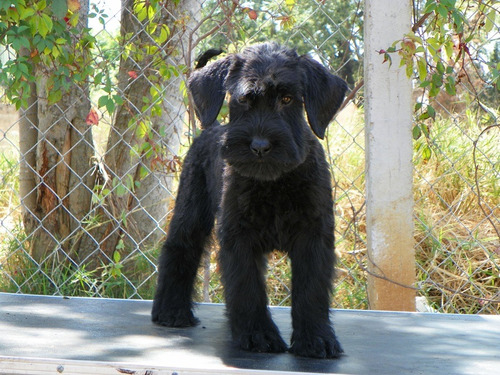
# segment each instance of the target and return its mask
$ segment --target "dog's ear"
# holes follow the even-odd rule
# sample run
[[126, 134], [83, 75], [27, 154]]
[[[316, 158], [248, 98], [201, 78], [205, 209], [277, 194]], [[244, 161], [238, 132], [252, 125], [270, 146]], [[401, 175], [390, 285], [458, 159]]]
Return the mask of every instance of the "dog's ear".
[[332, 74], [319, 63], [307, 56], [301, 56], [301, 64], [304, 70], [304, 103], [308, 121], [313, 131], [317, 137], [323, 139], [328, 125], [343, 102], [347, 88], [347, 84], [340, 78]]
[[192, 95], [193, 100], [196, 113], [201, 122], [201, 128], [209, 128], [216, 120], [223, 103], [226, 91], [224, 87], [224, 82], [231, 65], [232, 55], [226, 57], [200, 69], [194, 70], [188, 81], [188, 87]]

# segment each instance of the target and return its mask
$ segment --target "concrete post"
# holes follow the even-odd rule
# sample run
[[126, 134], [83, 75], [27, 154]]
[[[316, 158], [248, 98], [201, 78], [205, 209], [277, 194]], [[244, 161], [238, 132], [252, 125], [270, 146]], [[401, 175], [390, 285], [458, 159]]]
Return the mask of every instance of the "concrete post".
[[369, 263], [368, 296], [371, 309], [384, 310], [415, 311], [415, 291], [411, 288], [415, 281], [415, 269], [413, 229], [412, 156], [412, 126], [411, 81], [406, 77], [405, 68], [399, 68], [399, 56], [392, 54], [392, 67], [387, 63], [383, 64], [383, 57], [377, 51], [387, 48], [411, 29], [411, 2], [407, 0], [403, 1], [385, 0], [365, 0], [365, 50], [365, 101], [367, 236]]

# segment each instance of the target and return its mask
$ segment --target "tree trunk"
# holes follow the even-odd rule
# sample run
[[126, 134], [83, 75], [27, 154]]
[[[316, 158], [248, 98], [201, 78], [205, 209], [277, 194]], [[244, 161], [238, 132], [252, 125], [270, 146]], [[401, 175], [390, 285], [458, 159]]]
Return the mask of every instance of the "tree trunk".
[[[36, 85], [33, 81], [30, 85], [30, 96], [26, 108], [21, 108], [19, 119], [19, 134], [20, 160], [19, 183], [22, 212], [23, 221], [26, 233], [32, 233], [37, 225], [37, 220], [35, 220], [34, 212], [36, 212], [36, 189], [37, 185], [36, 172], [36, 162], [37, 158], [36, 151], [36, 147], [38, 140], [38, 125]], [[30, 51], [26, 49], [21, 49], [21, 55], [25, 57], [29, 57]]]
[[[25, 227], [29, 233], [32, 257], [40, 264], [46, 261], [48, 256], [57, 254], [53, 250], [61, 250], [70, 256], [74, 248], [74, 242], [78, 239], [77, 232], [81, 225], [82, 220], [90, 208], [92, 181], [90, 160], [93, 155], [93, 145], [91, 128], [84, 123], [90, 108], [88, 88], [72, 85], [59, 102], [53, 105], [48, 104], [48, 78], [52, 73], [50, 69], [40, 64], [35, 67], [36, 83], [36, 92], [32, 92], [32, 98], [26, 122], [22, 127], [27, 137], [20, 142], [28, 157], [23, 164], [21, 184], [22, 199], [26, 199]], [[35, 146], [31, 144], [35, 140], [29, 122], [37, 126], [36, 153], [36, 201], [32, 193], [33, 179], [29, 172], [30, 168], [35, 165], [28, 150], [33, 150]], [[88, 2], [81, 1], [79, 28], [86, 26], [88, 14]]]
[[[105, 164], [108, 170], [111, 193], [108, 198], [106, 206], [101, 212], [107, 218], [94, 237], [101, 239], [99, 243], [100, 250], [111, 257], [121, 238], [129, 250], [155, 246], [164, 234], [163, 230], [173, 189], [173, 174], [171, 167], [175, 164], [185, 119], [186, 110], [180, 87], [182, 74], [168, 77], [157, 71], [160, 57], [171, 67], [190, 66], [191, 61], [185, 61], [186, 31], [195, 20], [195, 15], [199, 14], [200, 4], [195, 0], [182, 1], [177, 7], [168, 1], [169, 10], [163, 9], [156, 22], [159, 26], [166, 25], [171, 35], [162, 45], [155, 45], [150, 34], [146, 33], [147, 19], [142, 24], [133, 14], [133, 0], [122, 0], [121, 39], [125, 45], [132, 45], [135, 52], [121, 57], [118, 78], [118, 89], [125, 103], [117, 108], [112, 129], [108, 140]], [[152, 55], [148, 50], [152, 45], [159, 48]], [[156, 106], [145, 106], [155, 100], [159, 101]], [[152, 89], [160, 93], [158, 97], [152, 97]], [[180, 27], [179, 20], [183, 20], [184, 24]], [[143, 135], [145, 128], [148, 134]]]
[[[93, 164], [94, 148], [91, 127], [84, 122], [90, 110], [89, 91], [87, 87], [72, 86], [58, 103], [50, 105], [47, 98], [48, 80], [52, 73], [50, 69], [41, 65], [35, 67], [37, 82], [30, 105], [23, 112], [21, 148], [24, 158], [21, 162], [21, 196], [25, 207], [24, 220], [33, 259], [40, 264], [47, 261], [50, 256], [62, 256], [79, 265], [87, 264], [89, 269], [100, 266], [99, 257], [104, 254], [111, 258], [121, 238], [130, 251], [157, 244], [163, 234], [170, 199], [172, 195], [174, 174], [172, 168], [176, 163], [186, 112], [184, 101], [180, 88], [183, 73], [171, 74], [176, 66], [191, 66], [186, 39], [190, 29], [200, 11], [200, 3], [196, 0], [182, 1], [176, 6], [170, 1], [157, 20], [158, 29], [147, 33], [148, 21], [141, 23], [133, 13], [134, 0], [123, 0], [121, 34], [123, 52], [127, 46], [136, 53], [122, 54], [118, 76], [118, 92], [124, 100], [124, 104], [117, 107], [108, 141], [104, 164], [110, 180], [96, 181]], [[111, 190], [104, 204], [92, 208], [92, 194], [97, 185], [102, 185]], [[89, 4], [81, 0], [79, 29], [87, 24]], [[158, 37], [161, 25], [168, 25], [169, 37], [157, 44], [152, 43], [151, 34]], [[97, 227], [90, 228], [86, 221], [96, 223], [99, 218]], [[146, 123], [148, 134], [139, 134]], [[158, 105], [145, 107], [145, 103], [155, 101]], [[167, 69], [157, 70], [160, 62]], [[150, 50], [154, 45], [156, 52]]]

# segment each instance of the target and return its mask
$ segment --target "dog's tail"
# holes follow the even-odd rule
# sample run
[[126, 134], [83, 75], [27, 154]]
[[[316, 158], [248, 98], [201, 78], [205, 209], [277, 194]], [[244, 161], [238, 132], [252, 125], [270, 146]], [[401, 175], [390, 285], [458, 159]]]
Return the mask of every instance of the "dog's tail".
[[211, 59], [223, 53], [223, 50], [219, 49], [209, 49], [203, 53], [198, 56], [196, 60], [197, 62], [195, 69], [199, 69], [204, 67], [208, 62]]

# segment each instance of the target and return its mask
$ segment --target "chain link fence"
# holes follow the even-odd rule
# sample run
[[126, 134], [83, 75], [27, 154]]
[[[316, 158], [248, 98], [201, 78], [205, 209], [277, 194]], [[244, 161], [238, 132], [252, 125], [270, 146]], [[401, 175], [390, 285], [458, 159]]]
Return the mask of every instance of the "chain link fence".
[[[44, 72], [38, 72], [38, 91], [19, 112], [9, 102], [5, 89], [0, 94], [0, 290], [6, 292], [150, 299], [154, 294], [157, 260], [172, 209], [183, 158], [197, 129], [184, 84], [197, 55], [209, 48], [220, 48], [230, 54], [252, 43], [273, 40], [296, 47], [299, 53], [309, 53], [347, 81], [351, 90], [344, 107], [330, 127], [324, 142], [333, 175], [336, 219], [336, 250], [339, 256], [334, 308], [369, 308], [366, 289], [366, 242], [364, 177], [363, 56], [363, 0], [338, 1], [251, 1], [186, 0], [174, 6], [173, 2], [160, 2], [153, 8], [140, 1], [100, 1], [79, 9], [88, 15], [94, 38], [86, 63], [93, 66], [94, 85], [80, 84], [53, 104], [50, 96], [58, 91], [42, 80]], [[480, 62], [500, 56], [498, 14], [482, 11], [493, 25], [485, 40], [473, 41], [464, 64], [464, 74], [455, 95], [440, 95], [432, 101], [436, 119], [416, 119], [423, 134], [415, 134], [415, 237], [418, 293], [423, 309], [445, 312], [500, 313], [500, 210], [498, 112], [499, 94]], [[290, 269], [286, 255], [276, 251], [269, 257], [269, 294], [272, 305], [290, 305]], [[199, 301], [223, 302], [214, 246], [206, 255], [199, 273], [198, 296]], [[1, 44], [0, 53], [2, 67], [17, 58], [8, 44]], [[472, 22], [481, 16], [478, 7], [466, 9]], [[415, 89], [416, 101], [428, 101], [421, 89]], [[221, 121], [227, 120], [227, 108], [221, 109]]]
[[[444, 90], [429, 102], [436, 111], [435, 120], [426, 125], [429, 133], [415, 140], [414, 174], [415, 198], [415, 229], [418, 281], [419, 290], [434, 310], [455, 313], [498, 313], [500, 309], [499, 257], [500, 199], [499, 193], [500, 159], [499, 126], [498, 122], [500, 97], [499, 92], [486, 68], [487, 64], [499, 62], [500, 33], [498, 4], [492, 4], [487, 8], [475, 2], [469, 2], [462, 10], [467, 21], [464, 34], [474, 28], [484, 31], [485, 38], [477, 38], [467, 46], [455, 61], [444, 61], [458, 72], [456, 91]], [[463, 47], [462, 35], [453, 35], [454, 48], [459, 49]], [[426, 100], [421, 90], [415, 90], [416, 102]]]

